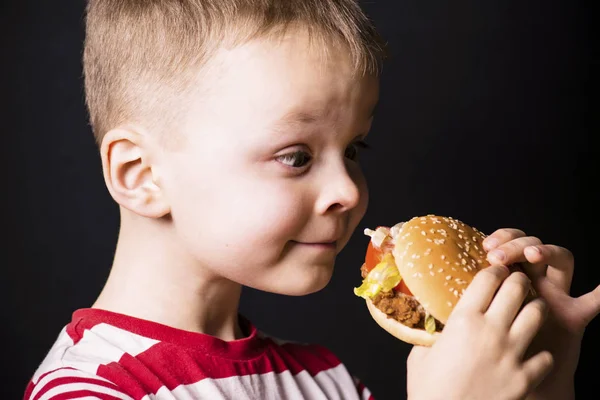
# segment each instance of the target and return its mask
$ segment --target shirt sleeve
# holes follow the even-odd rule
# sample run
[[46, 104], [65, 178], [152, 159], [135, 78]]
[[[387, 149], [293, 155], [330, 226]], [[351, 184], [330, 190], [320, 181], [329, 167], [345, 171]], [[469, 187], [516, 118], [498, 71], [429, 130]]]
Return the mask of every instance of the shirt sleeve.
[[23, 400], [55, 400], [78, 399], [123, 400], [135, 400], [121, 390], [116, 385], [109, 381], [100, 377], [71, 368], [60, 368], [49, 372], [41, 376], [35, 381], [30, 381], [26, 389]]
[[372, 394], [369, 389], [365, 386], [359, 378], [353, 375], [353, 379], [358, 393], [359, 399], [364, 400], [375, 400], [374, 396]]

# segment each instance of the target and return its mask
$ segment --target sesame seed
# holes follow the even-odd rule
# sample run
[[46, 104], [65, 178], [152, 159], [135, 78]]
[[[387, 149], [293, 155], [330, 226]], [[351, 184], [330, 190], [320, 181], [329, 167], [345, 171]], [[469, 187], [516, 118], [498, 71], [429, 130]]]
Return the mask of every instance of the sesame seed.
[[467, 260], [463, 258], [461, 262], [464, 266], [465, 265], [467, 264]]
[[410, 263], [407, 263], [408, 267], [410, 268], [414, 268], [414, 264], [412, 262], [408, 262]]
[[452, 278], [449, 274], [447, 277], [446, 275], [446, 280], [451, 280]]
[[464, 267], [463, 270], [466, 272], [468, 272], [468, 269]]
[[429, 264], [428, 267], [429, 269], [433, 269], [434, 265], [433, 264]]
[[445, 270], [443, 268], [439, 268], [438, 271], [440, 273], [441, 273]]
[[434, 271], [429, 271], [430, 275], [433, 276], [435, 275]]
[[463, 238], [462, 234], [459, 234], [458, 237], [459, 239], [463, 239]]
[[448, 286], [448, 282], [446, 280], [444, 283], [444, 286]]
[[428, 256], [431, 252], [432, 250], [431, 248], [427, 248], [424, 254], [424, 255]]
[[458, 297], [458, 290], [454, 290], [453, 294], [457, 297]]
[[450, 307], [452, 307], [452, 303], [449, 301], [448, 300], [447, 305]]
[[437, 245], [443, 244], [445, 243], [445, 239], [434, 239], [434, 243]]
[[441, 259], [444, 260], [446, 259], [446, 255], [441, 255]]

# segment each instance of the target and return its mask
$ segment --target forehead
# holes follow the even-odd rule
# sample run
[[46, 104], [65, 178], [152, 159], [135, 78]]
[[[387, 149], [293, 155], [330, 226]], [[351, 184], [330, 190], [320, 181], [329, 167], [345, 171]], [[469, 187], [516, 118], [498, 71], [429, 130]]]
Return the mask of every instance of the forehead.
[[237, 116], [263, 114], [263, 118], [283, 119], [289, 122], [302, 124], [312, 122], [317, 118], [334, 117], [335, 112], [342, 109], [346, 112], [365, 112], [370, 113], [378, 97], [378, 79], [371, 75], [358, 75], [345, 48], [334, 42], [327, 46], [319, 46], [301, 32], [291, 32], [283, 37], [258, 39], [230, 49], [219, 49], [200, 75], [200, 84], [203, 88], [204, 107], [210, 108], [212, 112], [232, 112], [235, 108]]

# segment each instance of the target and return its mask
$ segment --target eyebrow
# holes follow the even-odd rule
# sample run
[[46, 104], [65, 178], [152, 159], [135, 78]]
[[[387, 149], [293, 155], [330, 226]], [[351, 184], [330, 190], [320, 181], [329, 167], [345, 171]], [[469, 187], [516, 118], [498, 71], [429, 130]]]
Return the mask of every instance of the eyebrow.
[[[315, 112], [295, 111], [291, 111], [284, 116], [280, 121], [282, 125], [293, 125], [297, 124], [302, 125], [308, 125], [313, 124], [319, 121], [323, 117], [322, 113]], [[372, 109], [370, 114], [369, 119], [374, 117], [377, 107], [379, 103], [376, 103]]]

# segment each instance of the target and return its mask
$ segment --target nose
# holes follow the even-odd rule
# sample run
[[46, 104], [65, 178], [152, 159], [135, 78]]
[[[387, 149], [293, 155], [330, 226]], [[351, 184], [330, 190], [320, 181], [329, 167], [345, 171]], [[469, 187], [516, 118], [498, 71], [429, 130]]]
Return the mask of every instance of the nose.
[[343, 164], [335, 169], [322, 180], [320, 193], [316, 203], [316, 210], [318, 214], [325, 214], [329, 212], [347, 212], [357, 207], [360, 203], [363, 190], [361, 189], [362, 185], [362, 179], [359, 171], [350, 171]]

